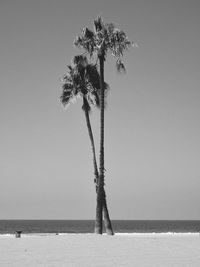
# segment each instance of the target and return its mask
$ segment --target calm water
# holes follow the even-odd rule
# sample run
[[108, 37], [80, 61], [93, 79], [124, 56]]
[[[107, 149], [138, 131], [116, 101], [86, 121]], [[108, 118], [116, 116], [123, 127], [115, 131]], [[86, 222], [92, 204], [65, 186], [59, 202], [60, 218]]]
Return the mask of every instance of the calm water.
[[[94, 229], [94, 221], [90, 220], [0, 220], [0, 234], [13, 234], [16, 230], [20, 230], [24, 233], [93, 233]], [[130, 220], [112, 220], [114, 231], [120, 233], [150, 233], [157, 232], [155, 233], [176, 232], [186, 233], [189, 232], [200, 232], [200, 221], [158, 221]]]

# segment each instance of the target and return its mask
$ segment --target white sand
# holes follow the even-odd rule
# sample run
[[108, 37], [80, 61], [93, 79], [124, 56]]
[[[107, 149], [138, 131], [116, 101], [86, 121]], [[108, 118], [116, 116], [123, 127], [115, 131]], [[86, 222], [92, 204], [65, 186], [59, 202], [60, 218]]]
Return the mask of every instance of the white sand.
[[124, 267], [138, 267], [175, 266], [200, 267], [200, 234], [133, 234], [131, 235], [99, 236], [92, 234], [64, 234], [66, 235], [32, 236], [24, 235], [20, 238], [14, 238], [14, 236], [0, 236], [0, 266], [5, 267], [9, 266], [20, 267], [54, 266], [58, 267], [62, 266], [69, 267], [97, 267], [95, 266], [104, 267]]

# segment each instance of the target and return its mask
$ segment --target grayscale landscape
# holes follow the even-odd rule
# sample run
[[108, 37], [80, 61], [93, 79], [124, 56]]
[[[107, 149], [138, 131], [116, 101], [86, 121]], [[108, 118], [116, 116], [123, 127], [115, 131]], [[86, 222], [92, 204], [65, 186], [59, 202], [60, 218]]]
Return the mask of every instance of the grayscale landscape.
[[171, 1], [143, 0], [109, 0], [105, 1], [89, 0], [40, 0], [0, 0], [0, 121], [1, 125], [0, 138], [1, 142], [0, 165], [0, 267], [45, 266], [91, 267], [102, 266], [143, 266], [181, 266], [200, 266], [199, 248], [200, 244], [200, 167], [200, 126], [199, 122], [200, 112], [200, 41], [199, 26], [200, 2], [196, 0], [177, 0]]

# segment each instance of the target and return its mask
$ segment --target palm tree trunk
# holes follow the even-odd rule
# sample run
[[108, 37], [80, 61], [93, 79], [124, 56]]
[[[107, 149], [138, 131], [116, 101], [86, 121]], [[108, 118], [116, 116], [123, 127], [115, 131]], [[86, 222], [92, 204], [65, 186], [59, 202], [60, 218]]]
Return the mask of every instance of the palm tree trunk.
[[100, 156], [99, 175], [97, 191], [97, 199], [96, 212], [95, 229], [95, 233], [100, 234], [102, 234], [102, 210], [103, 204], [102, 206], [104, 195], [103, 196], [104, 180], [104, 82], [103, 84], [104, 79], [103, 74], [104, 76], [104, 62], [102, 56], [99, 56], [100, 68], [100, 85], [101, 89], [100, 100], [100, 109], [101, 107], [100, 114]]
[[[94, 172], [96, 188], [96, 192], [97, 192], [98, 184], [98, 180], [99, 176], [97, 164], [96, 157], [94, 140], [91, 125], [90, 120], [89, 113], [87, 108], [84, 108], [84, 110], [88, 132], [91, 143], [93, 158]], [[106, 201], [105, 190], [103, 190], [104, 194], [103, 209], [103, 214], [105, 226], [106, 231], [108, 235], [112, 235], [114, 234], [111, 223], [108, 210]], [[83, 97], [83, 105], [86, 106], [87, 106], [85, 97]]]
[[[94, 174], [95, 178], [95, 183], [97, 184], [99, 174], [98, 171], [97, 163], [96, 158], [95, 146], [94, 141], [91, 125], [90, 120], [89, 113], [87, 109], [88, 108], [84, 108], [84, 110], [86, 121], [88, 132], [91, 144], [93, 157]], [[83, 99], [83, 106], [87, 106], [88, 104], [87, 105], [87, 101], [84, 96]], [[97, 188], [96, 189], [97, 191]]]
[[[102, 52], [102, 54], [97, 57], [99, 57], [100, 69], [100, 85], [101, 89], [100, 106], [101, 109], [100, 114], [100, 164], [99, 175], [97, 193], [97, 199], [96, 214], [95, 229], [95, 233], [100, 234], [102, 234], [102, 217], [103, 203], [105, 202], [105, 198], [104, 183], [104, 169], [105, 171], [104, 164], [104, 55]], [[110, 225], [112, 229], [111, 222], [110, 224]]]
[[103, 213], [104, 221], [106, 232], [109, 235], [114, 235], [114, 233], [111, 222], [109, 215], [108, 209], [107, 206], [106, 198], [105, 189], [103, 191], [104, 196], [103, 207]]

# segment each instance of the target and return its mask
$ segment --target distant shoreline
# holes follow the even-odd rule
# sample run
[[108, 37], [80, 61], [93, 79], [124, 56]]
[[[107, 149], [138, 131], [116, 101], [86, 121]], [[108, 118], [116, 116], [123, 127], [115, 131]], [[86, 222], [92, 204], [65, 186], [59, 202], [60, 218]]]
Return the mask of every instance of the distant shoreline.
[[[94, 232], [94, 220], [0, 220], [0, 234], [13, 234], [17, 231], [22, 231], [22, 234], [44, 234], [42, 235], [51, 234], [66, 234], [64, 233], [73, 234], [79, 234], [83, 233], [85, 234]], [[124, 234], [161, 233], [199, 233], [200, 231], [200, 221], [158, 221], [128, 220], [113, 220], [112, 222], [115, 233]]]

